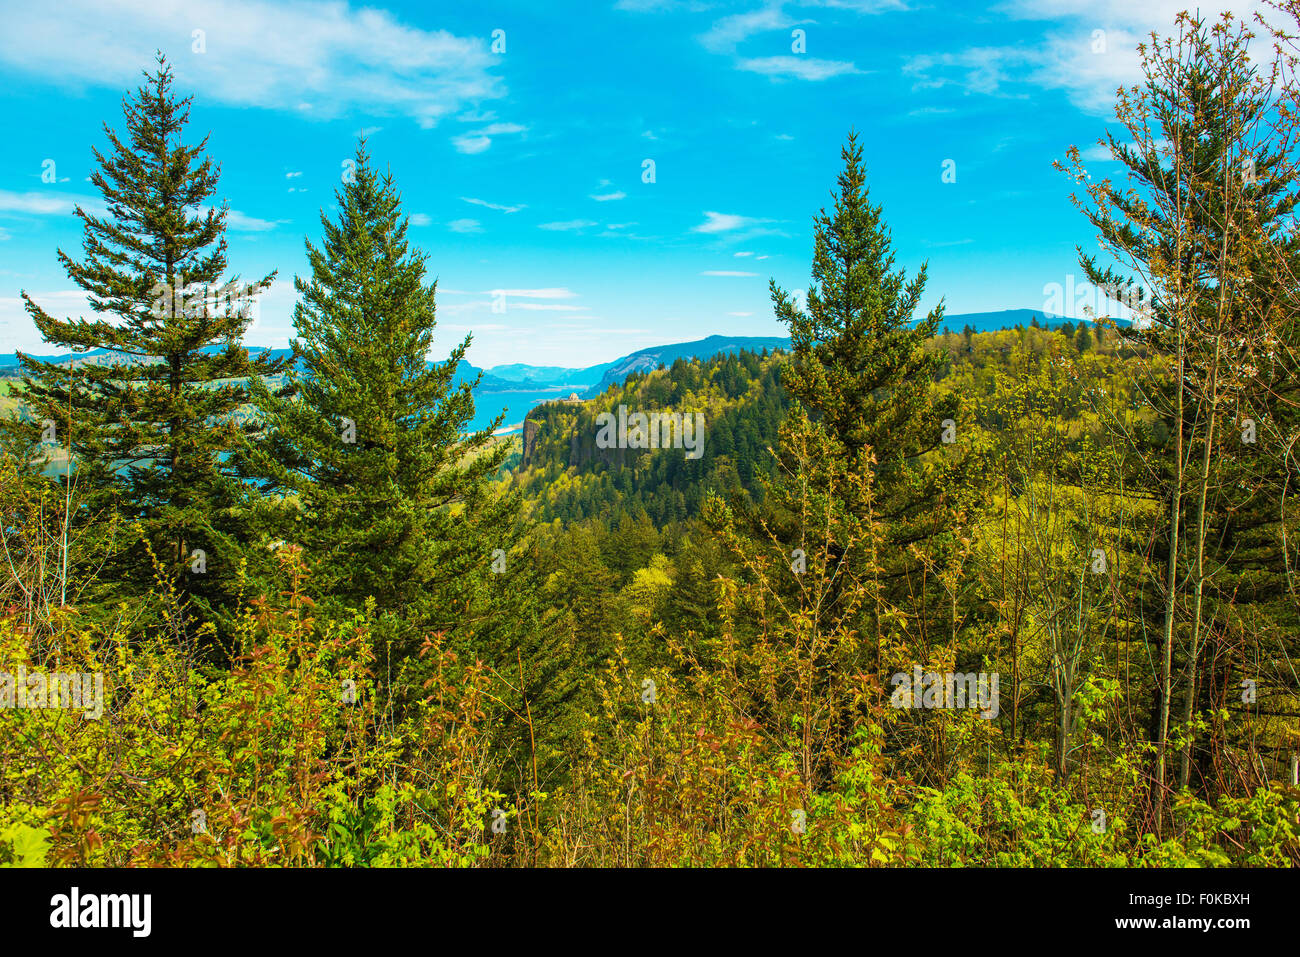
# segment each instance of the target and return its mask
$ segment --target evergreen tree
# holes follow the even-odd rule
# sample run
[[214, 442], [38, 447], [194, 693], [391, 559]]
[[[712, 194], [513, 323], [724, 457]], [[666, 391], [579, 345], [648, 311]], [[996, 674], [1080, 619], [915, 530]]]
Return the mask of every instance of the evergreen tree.
[[[1117, 111], [1128, 137], [1108, 137], [1112, 156], [1126, 168], [1132, 188], [1086, 182], [1076, 150], [1069, 169], [1089, 200], [1080, 204], [1118, 270], [1078, 251], [1087, 281], [1134, 307], [1143, 320], [1119, 328], [1120, 342], [1151, 358], [1141, 394], [1156, 416], [1150, 427], [1132, 430], [1134, 484], [1163, 505], [1164, 517], [1141, 558], [1154, 569], [1139, 599], [1145, 636], [1158, 635], [1159, 685], [1153, 698], [1149, 733], [1158, 746], [1154, 772], [1156, 801], [1165, 801], [1171, 729], [1217, 707], [1234, 665], [1266, 675], [1288, 711], [1296, 689], [1294, 669], [1296, 617], [1285, 528], [1293, 473], [1285, 463], [1300, 425], [1293, 276], [1300, 244], [1293, 227], [1297, 198], [1292, 133], [1269, 131], [1273, 105], [1268, 71], [1257, 68], [1249, 53], [1250, 30], [1182, 13], [1175, 33], [1142, 57], [1146, 79]], [[1222, 756], [1190, 743], [1179, 758], [1176, 784], [1190, 784], [1193, 762], [1208, 781]]]
[[1075, 343], [1076, 347], [1080, 353], [1087, 352], [1092, 346], [1093, 342], [1092, 327], [1086, 322], [1080, 322], [1076, 330], [1075, 337]]
[[250, 554], [237, 517], [248, 493], [235, 468], [235, 454], [246, 436], [242, 413], [248, 398], [247, 376], [275, 376], [284, 364], [263, 353], [252, 358], [240, 342], [249, 323], [251, 299], [269, 286], [275, 274], [250, 284], [227, 278], [226, 206], [212, 207], [220, 170], [204, 153], [207, 140], [188, 146], [183, 140], [192, 100], [174, 95], [172, 70], [159, 53], [156, 68], [136, 92], [122, 100], [128, 132], [124, 139], [105, 125], [109, 153], [92, 150], [98, 166], [90, 178], [108, 207], [104, 217], [76, 208], [85, 229], [81, 261], [59, 250], [59, 260], [101, 318], [55, 319], [24, 292], [25, 307], [48, 345], [77, 352], [109, 350], [67, 365], [20, 354], [28, 417], [2, 424], [4, 446], [25, 452], [30, 464], [43, 464], [47, 454], [40, 442], [51, 439], [71, 454], [66, 480], [75, 482], [86, 503], [74, 520], [91, 543], [69, 577], [93, 573], [116, 603], [154, 587], [156, 571], [175, 587], [189, 616], [219, 614], [237, 599], [242, 559]]
[[[895, 254], [880, 206], [870, 203], [857, 135], [851, 134], [842, 152], [844, 163], [832, 214], [822, 210], [815, 220], [815, 251], [806, 309], [799, 309], [784, 290], [770, 284], [777, 317], [789, 327], [793, 353], [781, 376], [784, 387], [839, 446], [849, 470], [862, 470], [860, 458], [868, 449], [875, 460], [875, 512], [887, 525], [887, 567], [883, 573], [895, 597], [908, 596], [907, 604], [923, 637], [928, 637], [930, 619], [938, 610], [931, 596], [934, 564], [942, 561], [940, 542], [958, 527], [949, 491], [956, 487], [956, 475], [945, 475], [945, 422], [957, 429], [957, 399], [938, 395], [933, 382], [948, 360], [943, 350], [927, 351], [926, 346], [944, 315], [941, 303], [913, 326], [913, 317], [925, 288], [926, 266], [910, 280], [894, 267]], [[847, 501], [845, 506], [856, 515], [862, 503]]]
[[470, 337], [457, 344], [446, 361], [429, 364], [435, 329], [435, 283], [425, 285], [427, 255], [412, 249], [392, 176], [379, 177], [362, 141], [357, 146], [355, 175], [336, 192], [337, 223], [322, 215], [323, 240], [320, 248], [306, 243], [312, 276], [297, 278], [294, 351], [301, 368], [278, 393], [259, 381], [253, 393], [266, 433], [249, 455], [250, 467], [265, 477], [268, 492], [283, 493], [282, 508], [268, 510], [306, 550], [316, 593], [349, 607], [361, 607], [369, 598], [408, 640], [419, 625], [461, 634], [482, 600], [494, 560], [499, 574], [509, 548], [510, 499], [493, 495], [490, 482], [509, 451], [509, 443], [492, 443], [501, 415], [481, 431], [468, 432], [474, 409], [472, 382], [454, 383]]

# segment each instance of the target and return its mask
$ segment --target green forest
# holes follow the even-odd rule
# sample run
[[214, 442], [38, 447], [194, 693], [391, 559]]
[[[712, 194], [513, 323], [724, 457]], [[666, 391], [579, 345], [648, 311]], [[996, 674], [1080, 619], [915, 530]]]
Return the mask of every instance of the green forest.
[[[792, 341], [788, 350], [730, 353], [635, 373], [595, 397], [538, 404], [517, 436], [471, 428], [475, 385], [454, 379], [470, 343], [438, 329], [436, 259], [411, 241], [396, 172], [364, 138], [306, 250], [311, 271], [296, 277], [291, 357], [247, 349], [248, 304], [274, 277], [243, 277], [199, 114], [161, 55], [93, 151], [103, 212], [78, 210], [85, 241], [57, 258], [96, 314], [62, 319], [22, 294], [50, 353], [110, 350], [86, 364], [23, 356], [0, 423], [4, 561], [0, 626], [0, 866], [878, 867], [1284, 867], [1300, 863], [1300, 246], [1295, 222], [1300, 94], [1283, 44], [1270, 64], [1248, 55], [1245, 25], [1181, 16], [1167, 38], [1139, 48], [1147, 81], [1117, 97], [1112, 179], [1091, 173], [1075, 147], [1059, 159], [1061, 187], [1078, 206], [1079, 274], [1118, 306], [1105, 315], [984, 332], [947, 329], [942, 304], [922, 313], [928, 269], [904, 270], [864, 164], [861, 132], [848, 132], [826, 207], [815, 211], [807, 293], [770, 285], [772, 310]], [[702, 415], [702, 454], [685, 454], [680, 418], [650, 443], [641, 422]], [[635, 423], [611, 446], [600, 427], [623, 409]]]

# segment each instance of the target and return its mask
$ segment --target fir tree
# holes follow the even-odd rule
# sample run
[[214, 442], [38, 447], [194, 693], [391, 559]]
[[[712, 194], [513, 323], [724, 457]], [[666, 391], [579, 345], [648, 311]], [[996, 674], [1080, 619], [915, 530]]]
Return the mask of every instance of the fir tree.
[[92, 150], [98, 166], [90, 178], [108, 208], [102, 216], [76, 208], [85, 229], [81, 261], [59, 250], [59, 260], [100, 318], [56, 319], [24, 292], [25, 307], [48, 345], [77, 352], [109, 351], [68, 365], [21, 354], [27, 417], [3, 423], [5, 447], [25, 451], [31, 464], [44, 464], [47, 454], [40, 442], [51, 439], [72, 456], [64, 478], [76, 484], [85, 504], [74, 521], [86, 524], [85, 538], [93, 541], [70, 576], [93, 574], [117, 601], [152, 588], [158, 571], [176, 588], [189, 615], [218, 613], [236, 600], [242, 559], [248, 552], [237, 516], [248, 492], [233, 464], [245, 435], [246, 377], [276, 375], [282, 365], [264, 353], [252, 359], [241, 343], [254, 297], [269, 286], [275, 274], [250, 284], [227, 278], [226, 206], [212, 207], [220, 170], [204, 153], [207, 140], [189, 146], [182, 141], [192, 100], [174, 95], [172, 71], [160, 53], [156, 70], [123, 103], [127, 127], [125, 139], [105, 126], [109, 151]]
[[[1067, 168], [1087, 198], [1075, 197], [1118, 270], [1079, 249], [1079, 261], [1088, 281], [1129, 305], [1141, 320], [1119, 327], [1119, 340], [1150, 359], [1141, 393], [1157, 417], [1150, 427], [1132, 430], [1134, 484], [1162, 504], [1165, 515], [1141, 559], [1153, 566], [1148, 595], [1139, 595], [1146, 635], [1158, 635], [1160, 682], [1152, 704], [1149, 733], [1158, 746], [1154, 776], [1156, 803], [1165, 802], [1171, 728], [1217, 706], [1209, 690], [1228, 681], [1224, 663], [1239, 653], [1254, 673], [1274, 672], [1276, 684], [1294, 695], [1295, 617], [1285, 523], [1292, 472], [1284, 462], [1300, 429], [1300, 378], [1294, 357], [1299, 339], [1292, 293], [1300, 243], [1293, 228], [1296, 197], [1291, 133], [1270, 132], [1272, 81], [1249, 56], [1250, 30], [1223, 19], [1213, 23], [1185, 13], [1176, 20], [1176, 33], [1143, 54], [1145, 82], [1121, 99], [1117, 114], [1128, 136], [1108, 136], [1110, 153], [1125, 169], [1131, 185], [1088, 184], [1076, 149]], [[1193, 756], [1204, 774], [1221, 758], [1188, 742], [1179, 761], [1177, 784], [1189, 784]], [[1242, 438], [1245, 422], [1259, 425], [1260, 438]], [[1235, 648], [1242, 634], [1252, 636], [1244, 654]]]
[[1086, 322], [1080, 322], [1075, 333], [1075, 343], [1076, 347], [1080, 353], [1088, 351], [1092, 346], [1093, 342], [1092, 327]]
[[[925, 348], [943, 317], [941, 303], [915, 324], [913, 318], [925, 289], [926, 266], [909, 281], [903, 270], [894, 270], [895, 254], [880, 206], [870, 203], [857, 137], [852, 133], [841, 153], [844, 161], [832, 214], [822, 210], [815, 220], [815, 251], [806, 308], [799, 309], [784, 290], [770, 284], [777, 317], [789, 327], [793, 353], [782, 375], [782, 385], [839, 446], [849, 470], [866, 468], [859, 458], [869, 450], [875, 461], [875, 509], [886, 523], [889, 563], [884, 575], [896, 595], [910, 594], [909, 607], [924, 635], [927, 620], [936, 610], [926, 597], [934, 564], [940, 560], [939, 541], [957, 529], [948, 491], [956, 487], [955, 476], [945, 476], [943, 435], [957, 428], [957, 398], [938, 396], [932, 385], [948, 360], [943, 350]], [[856, 515], [862, 503], [847, 501], [844, 506]]]
[[362, 141], [357, 146], [355, 175], [336, 192], [338, 219], [333, 223], [322, 213], [322, 246], [306, 245], [312, 276], [296, 278], [294, 353], [301, 368], [278, 393], [260, 381], [253, 390], [265, 434], [249, 455], [250, 467], [265, 477], [268, 492], [284, 494], [278, 517], [306, 550], [315, 592], [350, 607], [360, 607], [368, 600], [409, 639], [417, 625], [463, 634], [491, 576], [508, 564], [510, 503], [491, 490], [491, 480], [509, 451], [509, 443], [492, 443], [502, 417], [471, 433], [474, 382], [454, 382], [471, 337], [455, 345], [445, 362], [427, 361], [434, 344], [436, 283], [425, 284], [427, 255], [411, 248], [399, 196], [390, 176], [379, 177]]

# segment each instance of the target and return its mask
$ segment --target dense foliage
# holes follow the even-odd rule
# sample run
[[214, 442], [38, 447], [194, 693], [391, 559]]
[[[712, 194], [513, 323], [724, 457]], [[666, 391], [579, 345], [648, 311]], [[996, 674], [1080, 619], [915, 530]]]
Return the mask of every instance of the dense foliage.
[[[540, 405], [514, 440], [468, 431], [474, 391], [452, 383], [466, 340], [444, 361], [425, 255], [408, 245], [399, 194], [362, 147], [298, 287], [294, 375], [248, 365], [238, 320], [191, 316], [123, 325], [40, 322], [52, 341], [141, 353], [72, 384], [68, 368], [30, 362], [0, 461], [5, 566], [0, 637], [0, 865], [513, 866], [1269, 865], [1300, 863], [1297, 550], [1295, 377], [1300, 367], [1290, 238], [1259, 224], [1285, 210], [1299, 177], [1272, 152], [1260, 201], [1220, 203], [1214, 162], [1171, 163], [1197, 226], [1173, 253], [1142, 238], [1162, 228], [1137, 199], [1079, 179], [1121, 262], [1165, 278], [1143, 286], [1157, 320], [941, 333], [942, 309], [915, 315], [926, 278], [897, 272], [882, 209], [869, 201], [860, 152], [850, 137], [832, 208], [814, 220], [813, 281], [802, 304], [773, 285], [773, 308], [792, 333], [790, 352], [742, 352], [636, 374], [593, 398]], [[185, 257], [214, 242], [203, 278], [216, 282], [225, 266], [219, 213], [192, 218], [215, 184], [201, 148], [180, 145], [182, 111], [163, 66], [127, 111], [136, 137], [115, 162], [141, 202], [173, 195], [148, 183], [192, 184], [145, 219], [160, 229], [153, 252], [186, 237]], [[1231, 33], [1183, 19], [1181, 44], [1147, 60], [1152, 98], [1167, 94], [1258, 118], [1249, 96], [1205, 97], [1206, 76], [1251, 82]], [[130, 316], [163, 268], [99, 275], [104, 306]], [[110, 205], [123, 224], [87, 220], [92, 263], [102, 234], [143, 247], [126, 201]], [[231, 563], [217, 588], [196, 585], [187, 550], [197, 540]], [[1113, 145], [1150, 192], [1168, 155]], [[56, 453], [38, 429], [58, 403], [69, 441]], [[683, 421], [704, 421], [699, 456], [682, 445]], [[1220, 116], [1217, 149], [1232, 156], [1239, 127]], [[1251, 276], [1229, 307], [1205, 291]], [[1090, 275], [1128, 290], [1137, 282], [1084, 261]], [[1131, 229], [1105, 211], [1117, 198], [1145, 225]], [[1212, 259], [1226, 234], [1242, 241], [1230, 263]]]

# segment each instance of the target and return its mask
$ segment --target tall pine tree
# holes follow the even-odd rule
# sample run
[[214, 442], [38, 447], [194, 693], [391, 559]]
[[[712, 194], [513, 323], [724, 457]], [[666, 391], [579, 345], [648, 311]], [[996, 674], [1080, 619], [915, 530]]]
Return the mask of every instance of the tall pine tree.
[[[823, 209], [816, 218], [812, 279], [803, 309], [773, 281], [771, 288], [776, 316], [789, 327], [793, 353], [782, 373], [782, 385], [835, 442], [849, 469], [865, 467], [857, 461], [868, 449], [874, 458], [874, 509], [886, 532], [882, 579], [892, 604], [908, 612], [914, 637], [924, 646], [949, 637], [937, 620], [945, 614], [934, 573], [958, 527], [952, 493], [959, 485], [945, 438], [957, 439], [958, 400], [939, 395], [933, 385], [948, 361], [942, 350], [925, 348], [943, 320], [943, 305], [936, 306], [919, 323], [913, 319], [927, 283], [925, 266], [909, 281], [902, 269], [894, 270], [895, 254], [880, 206], [870, 202], [860, 148], [853, 132], [842, 150], [843, 163], [832, 213]], [[846, 500], [844, 507], [858, 515], [861, 503]]]
[[[49, 465], [53, 443], [72, 457], [63, 480], [75, 482], [85, 504], [76, 517], [79, 539], [92, 543], [76, 555], [71, 579], [94, 577], [116, 602], [153, 587], [158, 573], [177, 590], [188, 615], [208, 617], [232, 606], [240, 587], [241, 560], [247, 553], [238, 518], [247, 491], [234, 466], [234, 453], [243, 441], [248, 376], [278, 374], [281, 365], [264, 353], [252, 359], [240, 341], [250, 321], [251, 300], [271, 284], [274, 274], [252, 284], [225, 277], [227, 206], [212, 206], [220, 170], [205, 153], [207, 138], [189, 146], [182, 139], [192, 100], [175, 96], [171, 70], [161, 53], [142, 87], [122, 101], [128, 130], [124, 139], [105, 125], [109, 151], [92, 150], [98, 167], [90, 177], [107, 206], [104, 216], [76, 208], [84, 227], [83, 259], [57, 253], [70, 279], [85, 291], [96, 318], [55, 319], [24, 292], [25, 307], [50, 348], [73, 350], [72, 365], [20, 355], [26, 415], [1, 424], [4, 444], [38, 467]], [[75, 354], [108, 350], [79, 360]]]
[[473, 382], [454, 382], [471, 337], [457, 344], [446, 361], [429, 364], [435, 329], [435, 282], [425, 285], [426, 254], [412, 249], [392, 176], [379, 177], [362, 140], [357, 147], [354, 173], [336, 192], [338, 221], [322, 216], [322, 246], [306, 245], [312, 275], [296, 278], [295, 351], [298, 367], [283, 389], [255, 382], [253, 392], [264, 434], [249, 452], [249, 468], [264, 478], [266, 492], [281, 495], [282, 534], [304, 546], [318, 596], [357, 610], [372, 598], [377, 612], [394, 626], [400, 654], [413, 650], [417, 626], [459, 633], [473, 629], [497, 548], [507, 552], [512, 501], [494, 494], [489, 484], [508, 452], [507, 443], [492, 444], [501, 416], [482, 430], [468, 431], [474, 413]]

